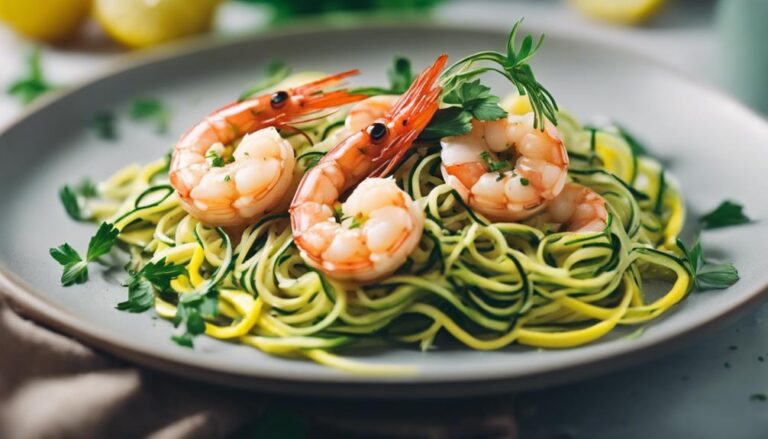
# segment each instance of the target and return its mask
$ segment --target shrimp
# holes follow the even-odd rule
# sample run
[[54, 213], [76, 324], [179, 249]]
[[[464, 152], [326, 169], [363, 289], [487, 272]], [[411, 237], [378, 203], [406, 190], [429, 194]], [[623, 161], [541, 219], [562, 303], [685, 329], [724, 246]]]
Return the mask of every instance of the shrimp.
[[[402, 265], [421, 239], [424, 225], [424, 213], [407, 193], [398, 188], [393, 179], [379, 178], [388, 174], [399, 162], [438, 109], [438, 98], [442, 88], [434, 86], [438, 75], [448, 57], [442, 54], [434, 64], [419, 75], [410, 88], [384, 116], [376, 119], [366, 127], [350, 135], [335, 146], [303, 177], [289, 210], [294, 240], [305, 262], [333, 278], [361, 282], [368, 282], [390, 274]], [[358, 185], [340, 207], [340, 219], [335, 216], [342, 193]]]
[[555, 127], [547, 120], [544, 131], [534, 128], [534, 113], [519, 116], [510, 114], [506, 118], [495, 121], [472, 121], [472, 131], [465, 135], [441, 139], [442, 174], [446, 182], [455, 189], [468, 205], [494, 221], [518, 221], [526, 219], [541, 211], [548, 200], [555, 198], [561, 191], [567, 179], [568, 155]]
[[369, 126], [378, 119], [385, 117], [387, 113], [391, 110], [400, 97], [399, 95], [379, 95], [370, 97], [359, 102], [352, 106], [345, 120], [345, 132], [350, 133], [359, 131]]
[[[175, 188], [182, 206], [189, 214], [210, 225], [225, 226], [239, 226], [246, 225], [275, 209], [289, 191], [295, 164], [294, 152], [290, 143], [279, 135], [277, 129], [292, 129], [291, 123], [300, 123], [307, 118], [317, 117], [317, 112], [365, 99], [364, 95], [350, 94], [344, 90], [321, 92], [322, 88], [332, 85], [357, 72], [352, 70], [292, 88], [230, 104], [212, 113], [185, 133], [175, 146], [169, 172], [171, 185]], [[241, 141], [231, 153], [230, 145], [244, 135]]]
[[578, 232], [598, 232], [603, 231], [607, 223], [607, 212], [604, 198], [588, 187], [575, 183], [566, 183], [562, 191], [554, 199], [547, 203], [546, 209], [542, 216], [545, 221], [554, 223], [561, 224], [561, 231]]

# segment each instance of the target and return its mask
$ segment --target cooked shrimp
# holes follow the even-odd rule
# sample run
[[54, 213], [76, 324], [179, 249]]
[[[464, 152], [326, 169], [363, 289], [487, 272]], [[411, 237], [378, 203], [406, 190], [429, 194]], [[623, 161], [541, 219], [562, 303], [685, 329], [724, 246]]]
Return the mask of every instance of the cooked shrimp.
[[607, 218], [607, 212], [604, 198], [588, 187], [575, 183], [566, 183], [562, 191], [554, 199], [547, 203], [546, 209], [543, 214], [545, 221], [561, 224], [560, 231], [581, 232], [599, 232], [605, 229]]
[[345, 132], [350, 133], [359, 131], [369, 126], [378, 119], [385, 117], [387, 113], [391, 110], [399, 98], [399, 95], [378, 95], [363, 100], [355, 104], [350, 110], [345, 120]]
[[[230, 104], [212, 113], [185, 133], [176, 144], [170, 168], [170, 181], [178, 194], [182, 207], [191, 215], [210, 225], [225, 226], [238, 226], [248, 224], [276, 208], [287, 192], [294, 166], [294, 151], [289, 142], [281, 137], [276, 129], [291, 128], [291, 123], [300, 123], [303, 119], [316, 117], [318, 112], [364, 99], [364, 95], [352, 95], [343, 90], [321, 92], [322, 88], [332, 85], [358, 71], [348, 71], [294, 88]], [[231, 145], [244, 135], [242, 140], [231, 153]]]
[[541, 211], [546, 201], [558, 196], [567, 178], [568, 156], [555, 127], [547, 121], [544, 132], [534, 127], [534, 116], [532, 112], [522, 116], [512, 115], [497, 121], [473, 121], [472, 132], [462, 136], [442, 138], [441, 143], [442, 174], [444, 178], [472, 208], [494, 220], [503, 221], [516, 221], [525, 219]]
[[[366, 282], [388, 275], [401, 266], [420, 241], [424, 223], [424, 214], [407, 193], [398, 188], [392, 179], [375, 178], [387, 175], [407, 151], [438, 109], [437, 101], [441, 89], [433, 85], [447, 58], [444, 54], [418, 77], [410, 88], [383, 117], [376, 119], [366, 127], [352, 134], [334, 147], [303, 177], [290, 209], [294, 240], [304, 259], [308, 264], [335, 278]], [[337, 219], [334, 215], [343, 192], [360, 183], [341, 206], [341, 218]]]

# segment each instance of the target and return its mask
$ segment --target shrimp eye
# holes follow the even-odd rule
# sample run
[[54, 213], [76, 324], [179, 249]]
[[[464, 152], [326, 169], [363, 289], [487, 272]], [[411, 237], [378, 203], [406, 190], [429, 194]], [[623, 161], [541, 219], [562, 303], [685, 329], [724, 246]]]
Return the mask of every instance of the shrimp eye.
[[270, 103], [273, 108], [279, 108], [283, 106], [287, 101], [289, 97], [288, 93], [285, 91], [278, 91], [273, 93], [270, 100]]
[[368, 127], [367, 131], [369, 135], [373, 141], [378, 141], [384, 138], [388, 134], [388, 130], [387, 126], [383, 123], [378, 122], [374, 123]]

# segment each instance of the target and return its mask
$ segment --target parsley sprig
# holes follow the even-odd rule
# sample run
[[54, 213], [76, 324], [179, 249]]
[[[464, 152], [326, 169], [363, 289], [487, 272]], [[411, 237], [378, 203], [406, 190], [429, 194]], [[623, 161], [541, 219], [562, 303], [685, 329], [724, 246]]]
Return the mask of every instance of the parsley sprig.
[[88, 264], [92, 262], [97, 262], [100, 257], [110, 252], [114, 244], [119, 232], [112, 224], [105, 222], [101, 224], [96, 233], [90, 240], [87, 249], [85, 258], [81, 257], [76, 250], [67, 243], [60, 246], [50, 249], [50, 254], [57, 262], [63, 266], [63, 272], [61, 278], [61, 282], [63, 286], [69, 286], [75, 284], [80, 284], [86, 282], [88, 278]]
[[389, 82], [389, 88], [375, 87], [362, 87], [350, 89], [350, 93], [357, 94], [362, 94], [372, 96], [386, 94], [401, 94], [408, 90], [415, 78], [412, 69], [410, 59], [400, 56], [393, 58], [393, 63], [391, 68], [387, 70], [387, 75]]
[[156, 262], [149, 262], [137, 272], [133, 273], [124, 284], [128, 289], [129, 294], [128, 300], [118, 303], [116, 309], [134, 313], [144, 312], [153, 306], [155, 297], [155, 289], [162, 291], [169, 289], [171, 280], [186, 272], [185, 266], [176, 264], [166, 264], [164, 258]]
[[734, 265], [730, 263], [717, 263], [706, 259], [699, 239], [696, 239], [694, 244], [689, 250], [680, 239], [676, 242], [685, 256], [688, 267], [693, 276], [695, 288], [700, 291], [715, 289], [723, 289], [729, 287], [737, 282], [739, 278], [738, 272]]
[[10, 85], [7, 90], [7, 94], [17, 96], [22, 103], [27, 104], [31, 102], [54, 88], [48, 83], [44, 77], [41, 62], [40, 51], [39, 47], [34, 47], [29, 53], [26, 61], [27, 67], [27, 71], [25, 75]]
[[701, 217], [700, 220], [704, 229], [711, 229], [750, 223], [751, 219], [743, 212], [743, 206], [735, 201], [727, 200], [721, 203], [717, 208]]
[[[482, 51], [466, 57], [460, 60], [443, 72], [442, 77], [445, 91], [449, 93], [463, 83], [475, 78], [487, 72], [497, 72], [506, 78], [517, 87], [519, 94], [528, 96], [536, 118], [534, 123], [536, 127], [544, 128], [541, 122], [543, 118], [556, 121], [557, 104], [551, 94], [536, 79], [529, 62], [542, 45], [545, 38], [543, 34], [535, 44], [532, 35], [526, 35], [523, 39], [520, 48], [516, 48], [516, 39], [518, 30], [523, 20], [521, 19], [514, 24], [507, 42], [506, 54], [492, 51]], [[497, 66], [472, 67], [474, 63], [483, 61], [488, 62]]]

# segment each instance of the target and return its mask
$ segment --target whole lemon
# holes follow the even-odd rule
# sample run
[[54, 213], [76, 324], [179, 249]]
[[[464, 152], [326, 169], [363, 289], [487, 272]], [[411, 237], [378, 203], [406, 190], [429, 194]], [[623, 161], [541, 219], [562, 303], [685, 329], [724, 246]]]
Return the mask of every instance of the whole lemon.
[[91, 0], [0, 0], [0, 20], [4, 21], [11, 28], [20, 34], [35, 39], [51, 42], [61, 41], [74, 35], [78, 30], [88, 15]]
[[179, 38], [203, 32], [209, 30], [216, 7], [221, 0], [94, 0], [93, 13], [106, 32], [115, 40], [127, 46], [136, 48], [149, 46]]

